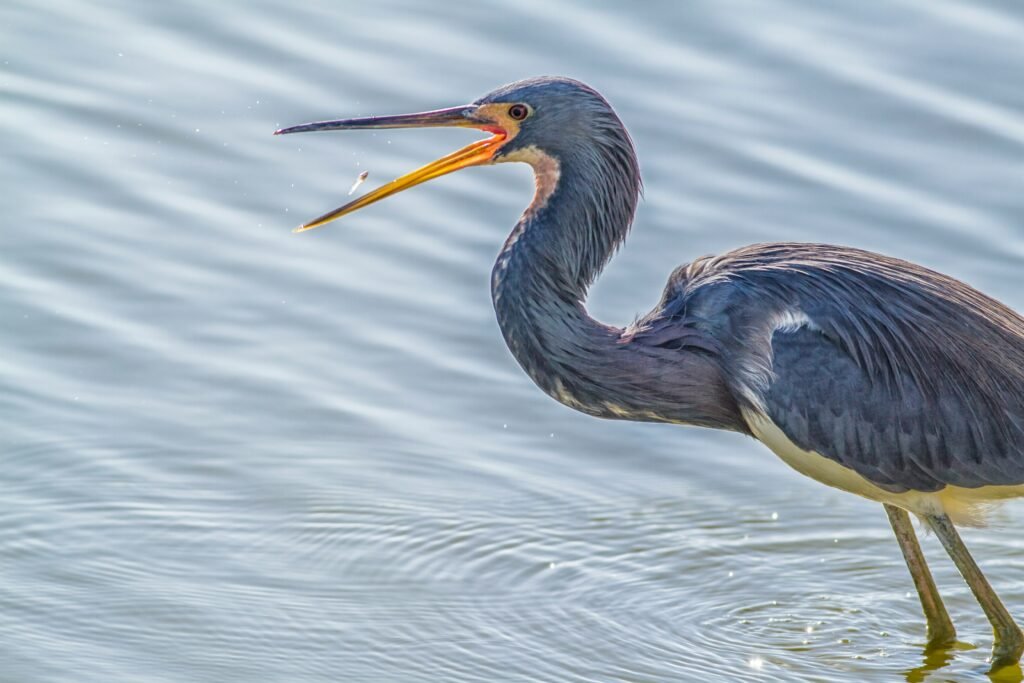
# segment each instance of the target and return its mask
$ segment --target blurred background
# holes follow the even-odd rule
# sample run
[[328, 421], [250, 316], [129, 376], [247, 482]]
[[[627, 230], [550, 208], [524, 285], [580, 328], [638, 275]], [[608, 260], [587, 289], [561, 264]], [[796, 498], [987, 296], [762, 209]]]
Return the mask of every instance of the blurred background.
[[[0, 7], [0, 136], [0, 681], [762, 681], [969, 680], [982, 676], [991, 639], [988, 623], [933, 537], [923, 541], [966, 646], [938, 660], [923, 657], [924, 620], [882, 507], [802, 479], [751, 439], [695, 429], [597, 421], [560, 406], [533, 387], [503, 346], [488, 298], [488, 275], [497, 250], [533, 193], [529, 168], [510, 164], [447, 176], [311, 234], [291, 235], [291, 227], [341, 203], [359, 172], [370, 171], [363, 192], [474, 139], [466, 130], [393, 131], [273, 138], [275, 128], [322, 118], [407, 112], [466, 103], [508, 81], [543, 73], [577, 77], [605, 93], [635, 137], [647, 188], [632, 237], [592, 292], [591, 312], [608, 323], [625, 324], [655, 304], [670, 270], [694, 257], [758, 241], [826, 241], [881, 251], [950, 273], [1024, 310], [1024, 9], [1013, 3], [961, 1], [849, 3], [755, 2], [311, 2], [157, 3], [6, 0]], [[1011, 609], [1024, 618], [1024, 507], [1010, 503], [989, 529], [966, 532], [966, 541]]]

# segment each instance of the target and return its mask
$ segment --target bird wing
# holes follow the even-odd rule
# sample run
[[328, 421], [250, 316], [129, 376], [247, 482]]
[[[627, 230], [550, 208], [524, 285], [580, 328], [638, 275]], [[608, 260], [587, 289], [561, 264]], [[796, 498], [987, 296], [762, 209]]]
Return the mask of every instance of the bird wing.
[[674, 273], [658, 310], [637, 323], [638, 335], [670, 348], [673, 330], [684, 344], [689, 336], [717, 352], [728, 384], [744, 409], [768, 417], [794, 444], [846, 466], [878, 486], [891, 491], [936, 491], [947, 485], [970, 487], [1024, 484], [1024, 319], [1008, 308], [961, 282], [913, 264], [856, 249], [812, 244], [755, 245], [717, 257], [701, 259]]
[[[798, 447], [824, 456], [854, 471], [875, 485], [890, 491], [937, 491], [948, 485], [972, 488], [988, 485], [1008, 485], [1024, 483], [1024, 456], [1020, 431], [1020, 405], [1016, 416], [983, 413], [976, 407], [984, 402], [983, 397], [972, 397], [973, 391], [946, 391], [937, 401], [926, 399], [909, 375], [903, 375], [895, 388], [874, 379], [844, 348], [820, 330], [805, 327], [773, 334], [772, 380], [762, 399], [766, 416]], [[1017, 440], [1007, 439], [1007, 432], [1016, 432]], [[936, 374], [949, 370], [938, 365]]]

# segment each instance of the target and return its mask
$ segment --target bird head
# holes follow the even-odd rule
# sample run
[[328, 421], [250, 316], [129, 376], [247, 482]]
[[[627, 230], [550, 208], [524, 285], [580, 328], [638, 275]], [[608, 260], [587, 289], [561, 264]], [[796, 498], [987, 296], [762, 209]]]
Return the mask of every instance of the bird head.
[[[634, 161], [632, 145], [621, 122], [601, 95], [583, 83], [567, 78], [544, 77], [520, 81], [504, 86], [467, 105], [412, 114], [347, 119], [310, 123], [277, 130], [274, 135], [316, 131], [436, 127], [458, 127], [473, 128], [490, 133], [491, 137], [477, 141], [378, 188], [295, 229], [299, 232], [318, 227], [416, 185], [464, 168], [503, 162], [521, 161], [536, 165], [546, 160], [560, 161], [568, 155], [597, 154], [594, 145], [610, 145], [611, 152]], [[639, 183], [638, 171], [632, 165], [629, 169]]]

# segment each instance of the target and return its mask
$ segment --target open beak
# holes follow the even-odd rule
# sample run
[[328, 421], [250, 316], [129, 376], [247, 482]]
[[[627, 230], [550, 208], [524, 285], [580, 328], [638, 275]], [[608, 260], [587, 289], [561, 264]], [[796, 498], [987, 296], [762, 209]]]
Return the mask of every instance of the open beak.
[[397, 179], [361, 197], [296, 228], [294, 232], [301, 232], [315, 228], [411, 187], [463, 168], [489, 163], [507, 138], [506, 132], [494, 124], [477, 118], [477, 105], [467, 105], [460, 107], [403, 115], [360, 118], [310, 123], [277, 130], [274, 135], [316, 131], [428, 127], [471, 127], [486, 130], [494, 134], [491, 138], [475, 142]]

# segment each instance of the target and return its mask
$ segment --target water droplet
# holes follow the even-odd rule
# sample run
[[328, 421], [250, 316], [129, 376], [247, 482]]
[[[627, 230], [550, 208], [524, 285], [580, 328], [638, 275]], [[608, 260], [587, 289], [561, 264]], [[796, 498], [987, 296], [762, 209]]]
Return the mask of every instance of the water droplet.
[[757, 656], [751, 658], [748, 662], [748, 666], [753, 669], [758, 670], [762, 669], [765, 661], [761, 658]]
[[772, 512], [771, 517], [772, 520], [778, 520], [779, 516], [777, 512]]

